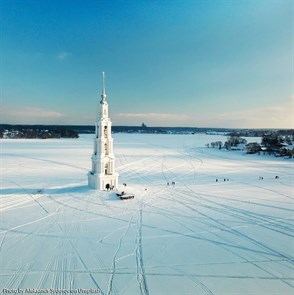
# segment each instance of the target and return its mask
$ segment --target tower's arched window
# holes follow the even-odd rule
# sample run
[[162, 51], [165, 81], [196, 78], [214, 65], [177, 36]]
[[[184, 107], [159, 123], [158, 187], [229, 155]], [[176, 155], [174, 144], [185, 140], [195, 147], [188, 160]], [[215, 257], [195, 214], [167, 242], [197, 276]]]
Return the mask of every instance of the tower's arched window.
[[104, 128], [104, 137], [107, 138], [107, 134], [108, 130], [106, 125]]
[[108, 164], [105, 164], [105, 174], [108, 174], [108, 170], [109, 168]]
[[108, 155], [108, 146], [106, 142], [104, 145], [105, 155]]

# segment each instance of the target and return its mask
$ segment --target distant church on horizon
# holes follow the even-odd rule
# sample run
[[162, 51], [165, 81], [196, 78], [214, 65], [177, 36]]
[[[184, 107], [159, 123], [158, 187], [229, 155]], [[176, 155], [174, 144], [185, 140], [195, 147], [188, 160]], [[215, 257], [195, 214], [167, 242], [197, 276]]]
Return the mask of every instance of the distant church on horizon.
[[96, 121], [95, 125], [95, 129], [94, 150], [92, 156], [92, 170], [88, 172], [88, 185], [92, 188], [98, 190], [117, 188], [118, 184], [118, 174], [115, 168], [115, 158], [113, 148], [113, 140], [111, 130], [112, 123], [109, 117], [108, 104], [106, 100], [105, 81], [105, 74], [106, 73], [102, 72], [102, 87], [101, 102], [100, 100], [101, 107], [98, 112]]

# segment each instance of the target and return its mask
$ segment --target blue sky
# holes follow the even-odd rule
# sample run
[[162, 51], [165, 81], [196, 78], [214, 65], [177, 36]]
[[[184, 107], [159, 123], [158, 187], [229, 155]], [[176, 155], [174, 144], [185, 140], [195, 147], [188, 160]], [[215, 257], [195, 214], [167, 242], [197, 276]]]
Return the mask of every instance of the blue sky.
[[293, 5], [293, 0], [202, 0], [161, 0], [157, 1], [145, 0], [33, 0], [0, 0], [1, 52], [1, 86], [0, 123], [57, 124], [93, 124], [101, 91], [101, 72], [106, 71], [106, 87], [113, 125], [139, 125], [143, 122], [149, 126], [165, 126], [287, 128], [293, 128], [293, 100], [292, 73]]

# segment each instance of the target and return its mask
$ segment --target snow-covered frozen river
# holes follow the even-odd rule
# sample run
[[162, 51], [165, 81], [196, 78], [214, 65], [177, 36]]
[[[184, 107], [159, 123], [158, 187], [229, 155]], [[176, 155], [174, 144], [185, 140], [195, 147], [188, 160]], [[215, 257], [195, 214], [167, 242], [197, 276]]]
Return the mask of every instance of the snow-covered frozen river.
[[[0, 251], [0, 288], [3, 293], [19, 288], [23, 292], [35, 291], [59, 294], [91, 289], [102, 294], [200, 294], [220, 295], [237, 294], [294, 294], [293, 187], [294, 161], [260, 155], [247, 155], [243, 152], [234, 152], [203, 147], [207, 143], [219, 140], [226, 141], [222, 136], [201, 134], [187, 135], [114, 134], [114, 146], [120, 183], [126, 183], [129, 191], [135, 193], [135, 199], [122, 201], [112, 193], [90, 190], [87, 186], [87, 173], [90, 169], [94, 135], [83, 135], [78, 139], [22, 140], [1, 140]], [[166, 184], [174, 181], [175, 185]]]

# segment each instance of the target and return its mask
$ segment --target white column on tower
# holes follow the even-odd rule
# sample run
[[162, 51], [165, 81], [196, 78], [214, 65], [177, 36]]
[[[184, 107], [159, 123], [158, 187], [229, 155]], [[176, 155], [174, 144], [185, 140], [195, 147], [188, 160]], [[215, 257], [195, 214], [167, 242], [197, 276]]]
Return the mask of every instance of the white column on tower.
[[111, 132], [111, 128], [112, 124], [110, 118], [109, 118], [107, 98], [106, 94], [105, 85], [105, 74], [106, 73], [102, 72], [102, 91], [100, 105], [100, 110], [97, 117], [95, 125], [95, 129], [94, 150], [92, 157], [92, 170], [88, 174], [88, 184], [92, 189], [102, 190], [110, 188], [116, 188], [118, 184], [118, 174], [115, 169], [115, 157], [113, 151], [113, 140]]

